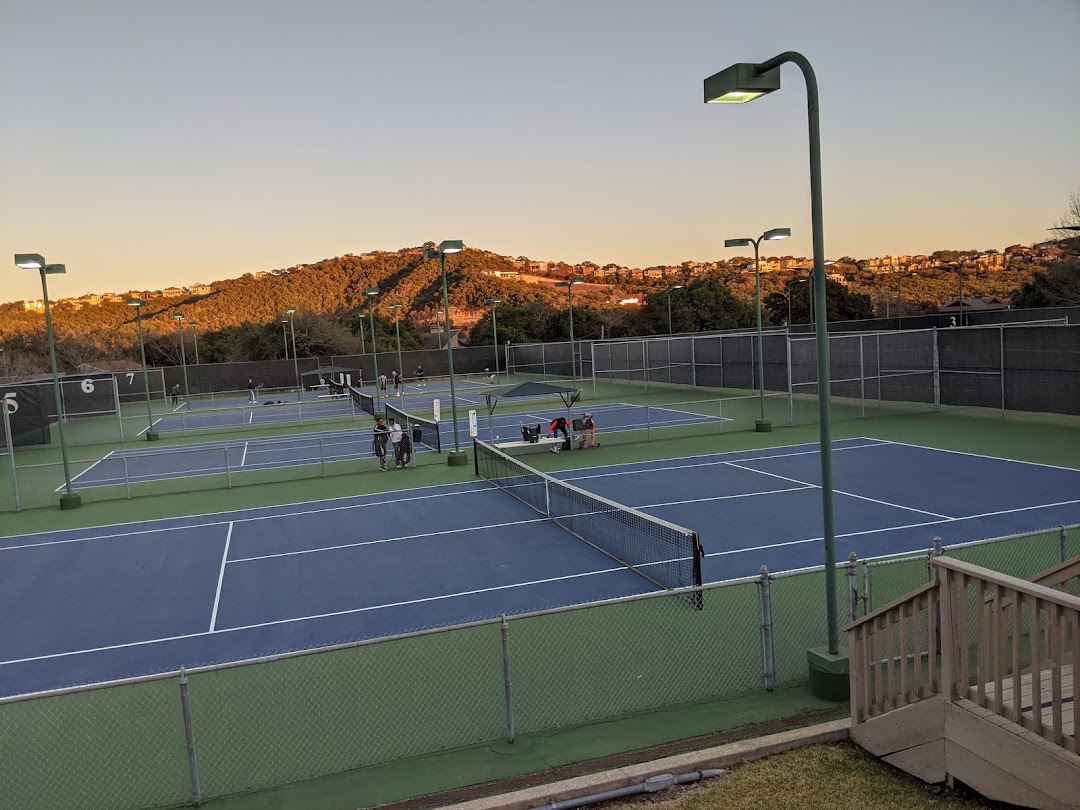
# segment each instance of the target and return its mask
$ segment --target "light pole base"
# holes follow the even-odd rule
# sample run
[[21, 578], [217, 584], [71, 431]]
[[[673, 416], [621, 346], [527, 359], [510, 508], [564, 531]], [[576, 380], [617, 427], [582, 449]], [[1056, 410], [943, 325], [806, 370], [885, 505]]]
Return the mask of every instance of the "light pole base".
[[770, 420], [764, 419], [755, 419], [755, 426], [756, 432], [772, 432], [772, 425]]
[[447, 460], [448, 466], [467, 466], [469, 461], [468, 454], [466, 450], [452, 450], [447, 452]]
[[849, 654], [847, 649], [843, 648], [836, 654], [829, 653], [827, 647], [819, 647], [808, 650], [809, 684], [811, 694], [825, 700], [837, 702], [846, 702], [850, 696], [849, 673]]
[[68, 510], [80, 508], [82, 504], [81, 496], [76, 492], [65, 493], [60, 496], [60, 508], [63, 510]]
[[160, 434], [155, 431], [150, 431], [146, 433], [146, 439], [150, 442], [159, 440]]

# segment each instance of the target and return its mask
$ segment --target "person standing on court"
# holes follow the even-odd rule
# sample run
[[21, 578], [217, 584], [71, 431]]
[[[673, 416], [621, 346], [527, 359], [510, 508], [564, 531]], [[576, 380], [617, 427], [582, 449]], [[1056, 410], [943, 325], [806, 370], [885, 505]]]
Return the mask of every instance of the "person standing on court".
[[402, 426], [396, 422], [392, 416], [389, 421], [390, 440], [393, 452], [394, 462], [394, 467], [398, 468], [402, 466], [401, 461], [401, 452], [400, 445], [402, 440], [403, 434]]
[[386, 399], [387, 393], [387, 378], [385, 374], [380, 374], [378, 380], [378, 386], [382, 397]]
[[[581, 446], [596, 447], [595, 432], [595, 422], [591, 412], [584, 412], [581, 427]], [[589, 443], [586, 446], [586, 437]]]
[[395, 368], [391, 374], [392, 383], [394, 388], [396, 397], [401, 397], [401, 376]]
[[375, 455], [379, 460], [380, 470], [385, 471], [388, 469], [386, 461], [387, 449], [387, 444], [390, 434], [390, 430], [384, 422], [384, 418], [378, 417], [374, 430], [373, 451]]
[[171, 400], [173, 405], [177, 405], [179, 403], [180, 393], [180, 387], [179, 383], [175, 383], [171, 390]]
[[416, 373], [417, 385], [418, 388], [426, 388], [425, 379], [425, 373], [422, 367], [419, 364], [416, 369]]
[[253, 377], [249, 377], [247, 383], [247, 388], [249, 392], [250, 401], [251, 405], [257, 403], [256, 392], [257, 387], [253, 379]]

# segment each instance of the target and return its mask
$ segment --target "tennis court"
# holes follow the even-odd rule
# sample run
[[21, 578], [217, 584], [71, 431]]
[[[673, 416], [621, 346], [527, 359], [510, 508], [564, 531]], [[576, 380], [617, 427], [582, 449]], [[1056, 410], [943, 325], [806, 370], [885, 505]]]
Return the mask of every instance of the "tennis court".
[[[4, 538], [0, 542], [0, 611], [9, 618], [0, 629], [0, 692], [8, 695], [233, 660], [656, 590], [656, 584], [581, 540], [513, 497], [480, 479], [467, 483], [303, 504]], [[938, 450], [874, 439], [844, 439], [833, 444], [838, 558], [854, 549], [863, 558], [926, 548], [934, 536], [956, 542], [1080, 521], [1080, 471]], [[575, 486], [701, 533], [703, 580], [714, 581], [755, 574], [762, 563], [777, 572], [821, 563], [819, 457], [814, 444], [577, 470], [559, 476]], [[582, 512], [601, 541], [618, 549], [627, 522], [598, 520], [591, 506]], [[531, 491], [559, 486], [526, 472], [511, 484]], [[671, 560], [646, 561], [642, 569]]]
[[[73, 485], [82, 489], [204, 476], [219, 476], [247, 471], [280, 469], [294, 466], [373, 458], [371, 426], [272, 438], [194, 443], [161, 447], [142, 447], [111, 451], [73, 476]], [[657, 406], [615, 404], [592, 408], [602, 434], [607, 433], [723, 421], [713, 416]], [[479, 421], [481, 439], [519, 440], [521, 425], [540, 425], [544, 433], [553, 418], [566, 415], [565, 409], [537, 410], [527, 413], [497, 414], [489, 421], [485, 415]], [[423, 428], [421, 441], [414, 445], [418, 453], [453, 445], [452, 422], [443, 422], [437, 427], [429, 420], [416, 420]], [[245, 410], [245, 418], [260, 418], [255, 424], [271, 424], [275, 420], [292, 423], [296, 415], [295, 403], [288, 418], [283, 410]], [[312, 405], [324, 417], [328, 408], [337, 408], [347, 417], [353, 414], [352, 402]], [[194, 419], [234, 420], [237, 415], [218, 412], [185, 417], [190, 431]], [[467, 413], [458, 408], [459, 441], [470, 442]], [[401, 400], [395, 398], [387, 401], [388, 413], [403, 423], [412, 415], [394, 410]], [[584, 412], [584, 408], [575, 408], [575, 416]], [[64, 487], [62, 481], [57, 482], [56, 492]], [[215, 426], [226, 427], [229, 423], [220, 421]], [[158, 425], [163, 433], [169, 429]], [[449, 408], [442, 415], [450, 416]]]

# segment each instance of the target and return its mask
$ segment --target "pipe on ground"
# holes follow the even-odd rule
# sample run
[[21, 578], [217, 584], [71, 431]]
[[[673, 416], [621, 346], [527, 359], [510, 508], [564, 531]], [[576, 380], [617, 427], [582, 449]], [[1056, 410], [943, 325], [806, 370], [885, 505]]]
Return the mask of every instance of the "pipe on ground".
[[678, 776], [667, 774], [652, 776], [639, 784], [544, 805], [536, 810], [568, 810], [620, 798], [647, 793], [655, 793], [675, 785], [690, 784], [704, 779], [717, 777], [727, 773], [726, 769], [705, 769]]

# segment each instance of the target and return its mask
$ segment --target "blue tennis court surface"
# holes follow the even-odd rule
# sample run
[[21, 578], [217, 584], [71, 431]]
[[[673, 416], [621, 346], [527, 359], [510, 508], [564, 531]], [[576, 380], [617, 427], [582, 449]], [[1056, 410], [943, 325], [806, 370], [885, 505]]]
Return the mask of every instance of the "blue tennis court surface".
[[[80, 488], [86, 488], [210, 475], [366, 458], [372, 458], [373, 419], [366, 414], [356, 428], [275, 438], [197, 443], [157, 448], [145, 447], [111, 452], [73, 477], [73, 483]], [[590, 410], [597, 420], [601, 442], [604, 433], [720, 422], [717, 417], [658, 406], [608, 405]], [[521, 425], [540, 425], [543, 434], [554, 417], [567, 415], [565, 409], [537, 410], [528, 413], [494, 414], [489, 427], [487, 416], [478, 420], [481, 439], [519, 440]], [[459, 442], [470, 443], [467, 413], [458, 408]], [[445, 422], [439, 426], [443, 448], [453, 448], [453, 423]], [[227, 414], [215, 413], [187, 417], [189, 430], [193, 428], [190, 420], [200, 418], [226, 419]], [[352, 403], [337, 403], [347, 416]], [[283, 411], [272, 411], [266, 418], [281, 418]], [[417, 443], [416, 452], [424, 452], [430, 449]], [[575, 409], [574, 416], [579, 416], [585, 409]], [[264, 416], [257, 408], [251, 415]], [[65, 487], [60, 481], [57, 491]]]
[[[468, 483], [311, 503], [0, 539], [0, 693], [7, 695], [264, 655], [476, 619], [655, 590], [651, 583], [481, 480]], [[873, 439], [847, 439], [833, 444], [838, 558], [854, 550], [863, 558], [927, 548], [935, 535], [951, 543], [1080, 521], [1080, 471], [929, 449]], [[819, 462], [816, 446], [803, 445], [570, 471], [560, 476], [580, 487], [698, 531], [706, 553], [702, 571], [707, 582], [754, 575], [762, 563], [777, 572], [821, 563]]]

